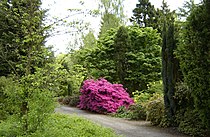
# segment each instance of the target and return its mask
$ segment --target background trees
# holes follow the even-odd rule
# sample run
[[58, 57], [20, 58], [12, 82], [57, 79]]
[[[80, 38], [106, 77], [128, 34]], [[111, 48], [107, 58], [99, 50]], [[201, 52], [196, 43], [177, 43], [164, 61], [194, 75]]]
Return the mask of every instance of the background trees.
[[108, 30], [112, 28], [116, 28], [123, 24], [124, 24], [124, 20], [123, 5], [124, 0], [100, 0], [99, 9], [102, 11], [101, 26], [100, 30], [99, 35], [98, 37], [102, 37], [100, 36], [105, 33]]
[[161, 65], [160, 46], [159, 47], [160, 37], [158, 33], [157, 35], [157, 31], [150, 28], [140, 28], [137, 26], [123, 27], [122, 25], [118, 30], [112, 29], [108, 31], [99, 39], [96, 47], [92, 49], [85, 48], [78, 52], [82, 53], [76, 57], [79, 59], [77, 63], [82, 64], [84, 68], [87, 68], [88, 72], [88, 77], [92, 77], [97, 78], [103, 77], [114, 83], [121, 83], [127, 88], [130, 94], [136, 90], [143, 90], [147, 89], [147, 83], [160, 80]]
[[155, 26], [159, 25], [157, 23], [158, 18], [156, 14], [157, 14], [157, 11], [155, 10], [154, 5], [153, 5], [148, 1], [150, 0], [139, 0], [139, 2], [140, 3], [136, 4], [136, 8], [133, 11], [133, 15], [130, 20], [133, 22], [134, 22], [140, 25], [140, 27], [149, 27], [158, 28]]
[[[84, 46], [77, 50], [72, 50], [67, 54], [59, 56], [54, 61], [54, 56], [50, 48], [44, 46], [47, 35], [46, 30], [47, 28], [43, 22], [45, 18], [45, 11], [40, 8], [41, 0], [14, 0], [10, 1], [6, 0], [0, 2], [0, 77], [0, 99], [0, 119], [4, 121], [6, 127], [18, 129], [13, 131], [8, 130], [3, 133], [4, 136], [21, 135], [28, 135], [36, 132], [42, 128], [42, 124], [53, 110], [53, 97], [75, 95], [78, 100], [79, 91], [82, 82], [89, 78], [97, 79], [103, 77], [113, 83], [121, 83], [126, 88], [130, 95], [134, 95], [134, 99], [136, 103], [130, 111], [138, 117], [145, 117], [147, 115], [154, 125], [169, 126], [167, 125], [178, 126], [179, 130], [192, 135], [201, 135], [209, 130], [210, 125], [209, 62], [210, 12], [210, 7], [209, 0], [205, 0], [199, 5], [195, 5], [192, 0], [186, 6], [190, 8], [188, 15], [183, 8], [182, 10], [187, 20], [178, 20], [177, 15], [174, 11], [170, 11], [165, 1], [162, 2], [162, 9], [155, 9], [153, 5], [147, 0], [139, 0], [137, 7], [133, 10], [134, 14], [130, 19], [138, 25], [126, 26], [121, 26], [123, 23], [123, 9], [122, 0], [115, 0], [111, 1], [101, 0], [102, 12], [102, 24], [99, 36], [97, 40], [92, 31], [82, 37]], [[162, 51], [162, 65], [161, 62], [161, 49]], [[161, 79], [161, 67], [162, 69], [162, 82]], [[160, 35], [162, 35], [162, 44], [161, 39]]]

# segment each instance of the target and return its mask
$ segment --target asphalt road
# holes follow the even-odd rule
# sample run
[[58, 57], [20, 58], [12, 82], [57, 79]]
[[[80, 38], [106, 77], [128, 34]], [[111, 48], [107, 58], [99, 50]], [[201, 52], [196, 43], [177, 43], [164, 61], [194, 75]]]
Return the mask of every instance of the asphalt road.
[[118, 134], [123, 136], [124, 137], [190, 137], [181, 134], [171, 129], [165, 129], [152, 126], [151, 126], [149, 122], [143, 121], [132, 121], [120, 118], [117, 118], [101, 114], [94, 113], [83, 110], [81, 110], [77, 108], [62, 106], [59, 107], [54, 110], [58, 113], [69, 114], [74, 114], [80, 116], [81, 116], [90, 120], [105, 127], [107, 127], [111, 128]]

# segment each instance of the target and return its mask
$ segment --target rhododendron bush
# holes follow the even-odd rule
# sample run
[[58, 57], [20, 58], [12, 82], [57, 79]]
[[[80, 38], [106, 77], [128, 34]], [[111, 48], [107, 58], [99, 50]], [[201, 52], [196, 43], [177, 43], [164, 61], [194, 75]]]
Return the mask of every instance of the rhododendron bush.
[[129, 95], [123, 87], [123, 85], [119, 84], [112, 84], [106, 80], [104, 79], [100, 79], [96, 80], [96, 81], [92, 79], [88, 79], [83, 82], [83, 85], [81, 89], [80, 90], [81, 94], [80, 98], [80, 102], [78, 106], [81, 109], [85, 109], [100, 113], [111, 113], [116, 112], [119, 107], [124, 106], [127, 108], [132, 104], [135, 102], [129, 97]]

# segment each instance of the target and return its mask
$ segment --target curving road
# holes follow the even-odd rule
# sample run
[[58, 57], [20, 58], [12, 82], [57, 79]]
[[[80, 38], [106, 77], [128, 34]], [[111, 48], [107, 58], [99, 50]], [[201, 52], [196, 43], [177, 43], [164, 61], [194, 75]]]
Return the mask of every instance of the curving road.
[[81, 116], [90, 120], [96, 123], [106, 127], [112, 128], [117, 134], [127, 137], [189, 137], [176, 132], [174, 130], [170, 129], [165, 129], [151, 126], [149, 123], [150, 122], [140, 121], [131, 121], [119, 118], [116, 118], [101, 114], [92, 113], [84, 110], [81, 110], [77, 108], [62, 106], [59, 107], [54, 110], [58, 113], [69, 114], [75, 114], [79, 116]]

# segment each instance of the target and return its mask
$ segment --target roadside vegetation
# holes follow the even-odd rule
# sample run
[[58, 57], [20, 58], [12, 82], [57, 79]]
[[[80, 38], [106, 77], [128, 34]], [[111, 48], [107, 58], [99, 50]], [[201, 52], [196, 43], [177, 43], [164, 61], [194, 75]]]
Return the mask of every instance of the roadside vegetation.
[[[79, 50], [72, 49], [66, 54], [61, 54], [55, 57], [52, 47], [45, 47], [45, 41], [48, 36], [52, 35], [50, 29], [54, 26], [45, 24], [46, 10], [41, 9], [41, 0], [35, 0], [31, 1], [27, 0], [2, 0], [0, 3], [0, 136], [11, 137], [25, 136], [30, 137], [42, 136], [46, 137], [79, 136], [100, 136], [109, 137], [116, 136], [113, 131], [94, 124], [84, 119], [74, 116], [70, 116], [58, 114], [54, 114], [55, 102], [57, 101], [65, 105], [73, 106], [99, 113], [115, 115], [117, 117], [128, 118], [135, 120], [150, 120], [152, 125], [164, 127], [175, 127], [181, 132], [194, 136], [207, 136], [210, 130], [210, 91], [209, 87], [210, 83], [209, 75], [210, 19], [210, 0], [202, 0], [201, 3], [196, 5], [193, 1], [186, 2], [184, 6], [179, 12], [171, 11], [164, 0], [160, 9], [156, 9], [148, 0], [140, 0], [133, 11], [133, 15], [129, 20], [134, 24], [127, 27], [123, 13], [123, 0], [109, 0], [111, 1], [100, 0], [100, 7], [96, 14], [102, 15], [101, 27], [98, 37], [95, 37], [93, 31], [90, 30], [87, 34], [82, 34], [81, 43]], [[77, 28], [80, 23], [72, 21], [70, 26]], [[73, 13], [78, 11], [70, 10]], [[65, 21], [62, 19], [57, 22]]]

